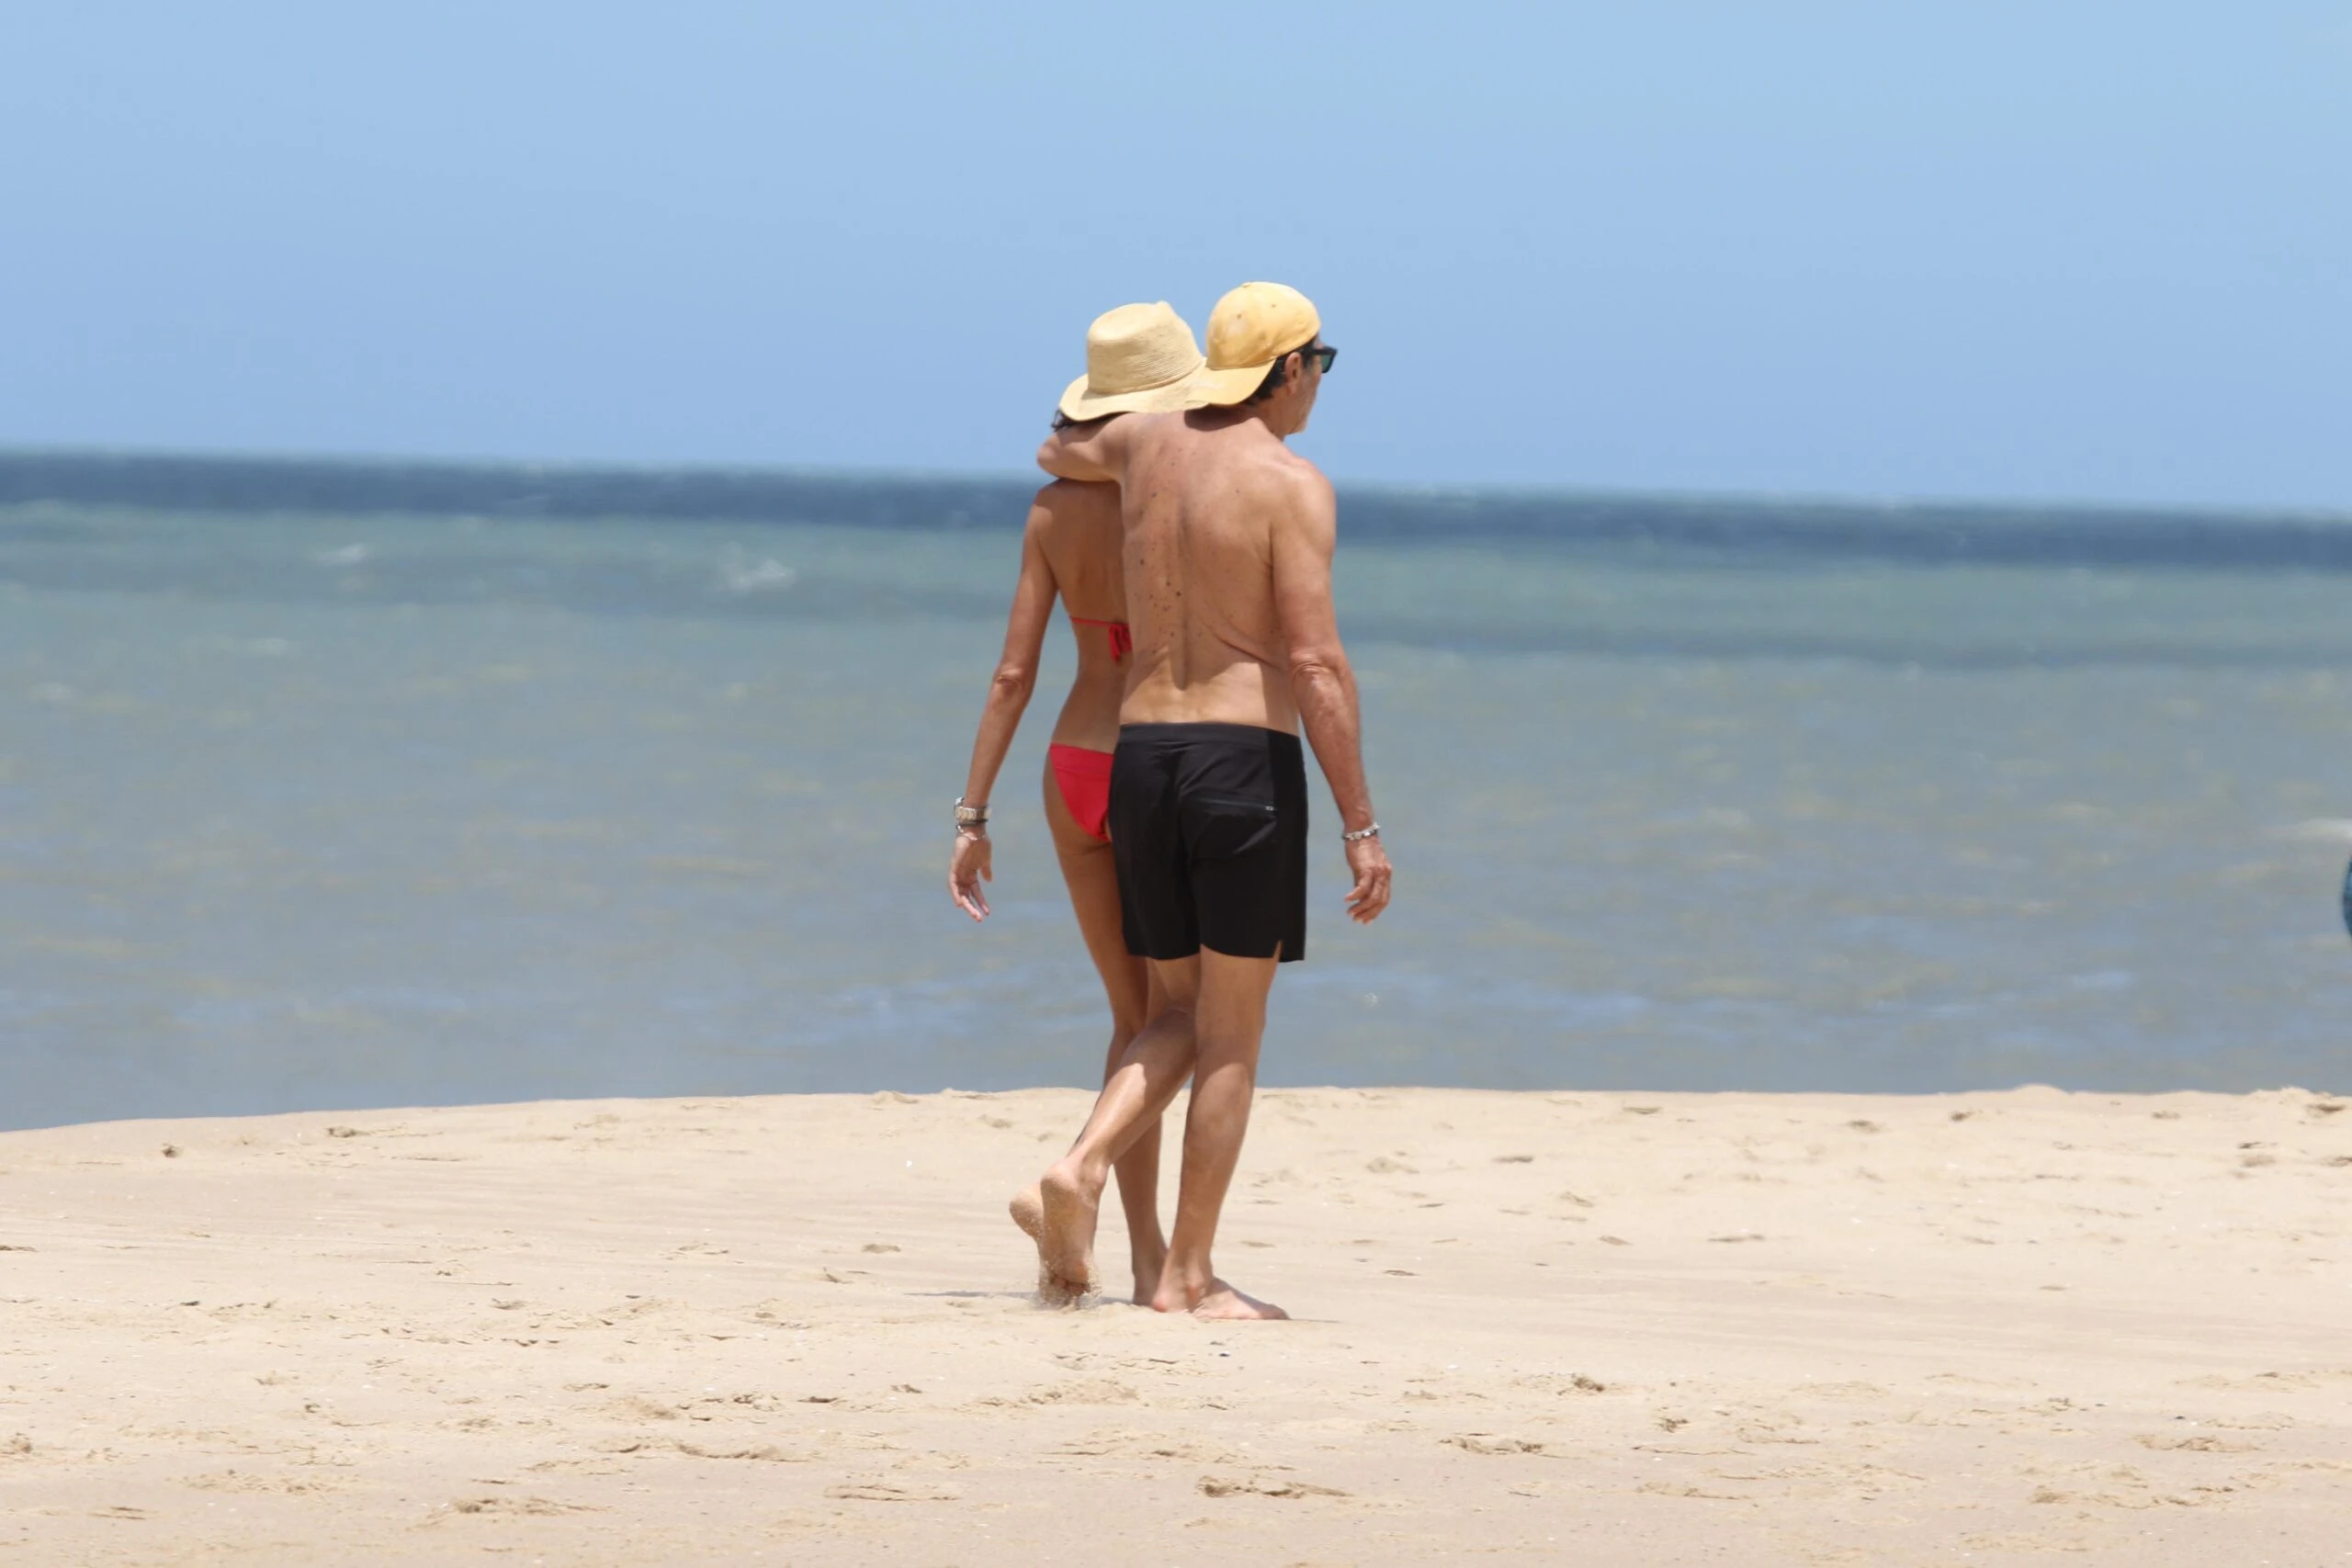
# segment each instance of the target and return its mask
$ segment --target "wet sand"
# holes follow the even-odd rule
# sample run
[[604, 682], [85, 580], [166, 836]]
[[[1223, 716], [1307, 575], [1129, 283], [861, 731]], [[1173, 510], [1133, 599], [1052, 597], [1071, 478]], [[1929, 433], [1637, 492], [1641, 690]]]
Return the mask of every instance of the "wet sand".
[[[2352, 1110], [2306, 1092], [2109, 1098], [2039, 1089], [1941, 1097], [1513, 1094], [1408, 1089], [1262, 1094], [1217, 1259], [1226, 1277], [1297, 1314], [1290, 1325], [1200, 1325], [1105, 1301], [1075, 1312], [1034, 1304], [1035, 1257], [1002, 1206], [1072, 1135], [1087, 1101], [1075, 1092], [587, 1102], [100, 1125], [0, 1134], [0, 1557], [29, 1562], [1089, 1562], [1419, 1563], [1449, 1557], [1614, 1563], [2182, 1562], [2352, 1562]], [[1099, 1260], [1116, 1280], [1125, 1247], [1109, 1203]]]

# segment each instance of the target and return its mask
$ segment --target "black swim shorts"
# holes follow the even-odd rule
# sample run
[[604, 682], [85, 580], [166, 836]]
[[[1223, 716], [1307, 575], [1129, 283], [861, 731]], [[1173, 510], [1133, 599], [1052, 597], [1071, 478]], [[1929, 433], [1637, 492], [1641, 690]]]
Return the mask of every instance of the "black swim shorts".
[[1164, 960], [1191, 956], [1204, 947], [1235, 957], [1303, 959], [1306, 935], [1307, 797], [1303, 747], [1295, 735], [1247, 725], [1193, 723], [1122, 726], [1113, 761], [1108, 824], [1116, 864], [1126, 946], [1135, 955]]

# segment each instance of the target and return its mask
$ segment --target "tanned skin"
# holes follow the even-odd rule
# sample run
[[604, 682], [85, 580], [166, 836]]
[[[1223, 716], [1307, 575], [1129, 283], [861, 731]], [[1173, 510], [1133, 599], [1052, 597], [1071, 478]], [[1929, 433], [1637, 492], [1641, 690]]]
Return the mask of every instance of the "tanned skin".
[[[1227, 723], [1305, 733], [1332, 792], [1344, 830], [1366, 829], [1375, 820], [1362, 761], [1357, 687], [1337, 629], [1330, 591], [1337, 509], [1329, 479], [1283, 443], [1306, 425], [1322, 379], [1313, 343], [1284, 355], [1281, 386], [1247, 405], [1119, 418], [1094, 431], [1059, 430], [1039, 450], [1039, 466], [1063, 479], [1120, 486], [1127, 614], [1136, 645], [1119, 718], [1122, 724]], [[1153, 982], [1168, 1004], [1125, 1049], [1076, 1145], [1041, 1179], [1040, 1272], [1071, 1291], [1088, 1287], [1099, 1202], [1114, 1162], [1158, 1121], [1189, 1077], [1193, 1082], [1175, 1225], [1151, 1306], [1215, 1318], [1282, 1318], [1287, 1314], [1243, 1293], [1216, 1276], [1211, 1247], [1250, 1114], [1268, 992], [1279, 958], [1245, 958], [1204, 949], [1190, 958], [1149, 962]], [[1373, 921], [1390, 902], [1391, 866], [1376, 837], [1344, 846], [1353, 883], [1345, 901], [1353, 920]]]
[[[1002, 653], [990, 682], [962, 797], [967, 804], [986, 806], [1032, 693], [1054, 603], [1058, 596], [1073, 615], [1098, 620], [1125, 620], [1120, 504], [1115, 486], [1057, 480], [1039, 490], [1030, 509]], [[1102, 979], [1113, 1019], [1104, 1068], [1105, 1082], [1158, 1006], [1145, 961], [1126, 953], [1112, 847], [1090, 835], [1072, 816], [1047, 763], [1043, 788], [1046, 820], [1084, 942]], [[1077, 626], [1077, 674], [1054, 726], [1052, 741], [1107, 752], [1114, 747], [1126, 670], [1100, 626]], [[1156, 1290], [1167, 1246], [1156, 1208], [1161, 1132], [1155, 1120], [1118, 1158], [1115, 1168], [1129, 1235], [1135, 1303], [1147, 1303]], [[984, 828], [957, 831], [947, 887], [956, 905], [977, 922], [990, 914], [983, 883], [992, 878], [992, 842]], [[1035, 1235], [1042, 1227], [1042, 1199], [1034, 1189], [1014, 1198], [1012, 1216]]]

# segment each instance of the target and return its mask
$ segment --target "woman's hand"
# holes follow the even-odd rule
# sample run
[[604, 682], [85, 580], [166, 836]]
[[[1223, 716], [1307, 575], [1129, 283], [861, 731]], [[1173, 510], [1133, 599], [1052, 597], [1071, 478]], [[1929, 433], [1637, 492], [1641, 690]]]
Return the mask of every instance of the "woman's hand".
[[948, 886], [953, 901], [976, 921], [985, 920], [990, 911], [979, 884], [992, 879], [992, 845], [985, 833], [957, 832], [948, 879]]

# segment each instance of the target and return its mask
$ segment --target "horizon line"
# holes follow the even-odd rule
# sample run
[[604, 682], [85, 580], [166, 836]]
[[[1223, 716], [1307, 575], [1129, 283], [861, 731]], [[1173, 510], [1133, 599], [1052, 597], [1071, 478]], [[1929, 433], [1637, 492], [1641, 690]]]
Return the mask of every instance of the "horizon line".
[[[854, 467], [778, 462], [533, 457], [88, 445], [0, 446], [0, 466], [32, 460], [295, 466], [369, 469], [415, 468], [584, 475], [694, 475], [785, 478], [816, 481], [888, 480], [912, 484], [1020, 486], [1031, 482], [1035, 470]], [[2000, 513], [2058, 510], [2188, 519], [2231, 518], [2352, 525], [2352, 502], [2339, 507], [2040, 497], [1969, 497], [1804, 490], [1654, 489], [1600, 484], [1529, 484], [1334, 479], [1339, 491], [1402, 496], [1639, 502], [1683, 504], [1832, 508], [1877, 513]]]

